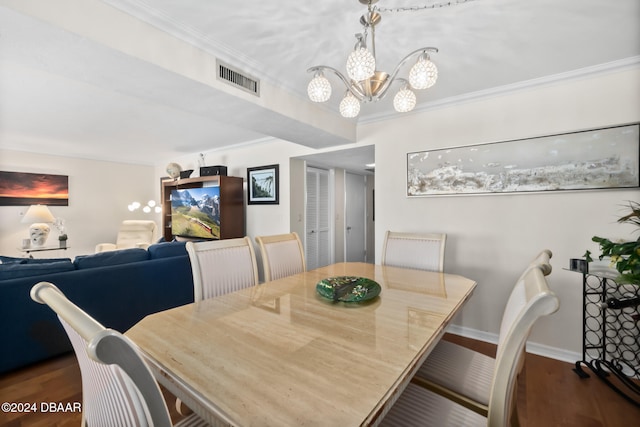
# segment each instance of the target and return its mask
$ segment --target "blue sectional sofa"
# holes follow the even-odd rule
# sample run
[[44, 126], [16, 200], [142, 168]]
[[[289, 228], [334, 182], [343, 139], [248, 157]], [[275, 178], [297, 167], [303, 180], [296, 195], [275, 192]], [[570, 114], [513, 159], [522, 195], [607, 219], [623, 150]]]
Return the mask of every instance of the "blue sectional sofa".
[[0, 351], [0, 374], [71, 351], [71, 345], [55, 314], [49, 308], [30, 300], [30, 288], [39, 281], [47, 281], [56, 285], [69, 299], [107, 327], [124, 332], [148, 314], [189, 303], [194, 301], [192, 276], [190, 262], [183, 242], [164, 242], [152, 245], [147, 249], [127, 249], [76, 257], [73, 263], [70, 259], [32, 260], [17, 258], [0, 257], [0, 333], [3, 345]]

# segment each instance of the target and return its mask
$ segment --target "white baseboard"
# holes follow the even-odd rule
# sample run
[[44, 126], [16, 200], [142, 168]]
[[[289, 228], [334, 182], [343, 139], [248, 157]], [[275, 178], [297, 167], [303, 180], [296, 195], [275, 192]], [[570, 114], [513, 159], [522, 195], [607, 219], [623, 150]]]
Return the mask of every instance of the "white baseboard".
[[[574, 364], [577, 361], [582, 359], [581, 353], [574, 352], [533, 342], [527, 342], [527, 352], [545, 357]], [[470, 328], [452, 324], [448, 326], [446, 332], [453, 334], [458, 335], [493, 344], [497, 344], [498, 340], [498, 334], [481, 331]]]

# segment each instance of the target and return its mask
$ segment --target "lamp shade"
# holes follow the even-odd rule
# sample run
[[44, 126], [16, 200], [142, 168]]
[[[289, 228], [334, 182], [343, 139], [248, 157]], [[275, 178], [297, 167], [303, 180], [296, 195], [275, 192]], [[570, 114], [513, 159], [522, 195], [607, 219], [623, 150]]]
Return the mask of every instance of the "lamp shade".
[[407, 112], [412, 111], [416, 104], [416, 97], [415, 93], [409, 90], [406, 86], [395, 95], [393, 103], [395, 110], [399, 112]]
[[318, 73], [310, 82], [308, 86], [308, 95], [310, 99], [314, 102], [325, 102], [330, 99], [332, 89], [329, 81], [322, 73]]
[[409, 76], [409, 81], [412, 87], [419, 90], [431, 88], [436, 82], [438, 75], [438, 70], [435, 64], [429, 60], [428, 55], [423, 55], [418, 60], [416, 64], [411, 68]]
[[46, 205], [31, 205], [26, 212], [22, 218], [21, 223], [52, 223], [56, 220]]
[[373, 76], [375, 71], [375, 58], [369, 50], [363, 47], [355, 49], [348, 57], [346, 67], [348, 76], [355, 81], [362, 81]]
[[347, 91], [345, 96], [340, 103], [339, 107], [342, 116], [348, 118], [357, 117], [360, 111], [360, 103], [357, 98]]

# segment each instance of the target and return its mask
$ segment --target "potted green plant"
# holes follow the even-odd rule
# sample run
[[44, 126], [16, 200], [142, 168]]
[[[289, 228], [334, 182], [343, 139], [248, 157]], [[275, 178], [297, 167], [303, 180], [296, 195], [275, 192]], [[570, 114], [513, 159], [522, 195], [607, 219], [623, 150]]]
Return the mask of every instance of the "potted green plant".
[[59, 242], [59, 247], [62, 248], [66, 248], [67, 242], [68, 237], [66, 233], [64, 223], [64, 219], [60, 218], [56, 218], [54, 222], [54, 226], [58, 229], [59, 234], [58, 238]]
[[[600, 245], [601, 253], [598, 259], [602, 260], [605, 257], [611, 257], [612, 266], [620, 273], [616, 281], [621, 284], [632, 284], [640, 286], [640, 237], [634, 241], [614, 242], [606, 238], [595, 236], [591, 239]], [[640, 231], [640, 203], [636, 202], [628, 202], [631, 212], [617, 220], [620, 223], [628, 223], [636, 225]], [[589, 251], [587, 251], [587, 261], [591, 261]]]
[[[615, 242], [606, 238], [595, 236], [591, 240], [599, 244], [601, 252], [599, 259], [601, 260], [606, 257], [611, 258], [611, 265], [617, 270], [618, 274], [616, 281], [619, 284], [628, 284], [640, 286], [640, 237], [636, 240]], [[627, 223], [636, 225], [640, 231], [640, 203], [631, 201], [630, 200], [629, 205], [631, 212], [618, 219], [618, 223]], [[612, 299], [607, 301], [607, 305], [611, 308], [621, 308], [627, 306], [637, 305], [640, 301], [640, 297], [636, 297], [625, 300], [620, 300]], [[588, 250], [585, 254], [587, 262], [593, 261]]]

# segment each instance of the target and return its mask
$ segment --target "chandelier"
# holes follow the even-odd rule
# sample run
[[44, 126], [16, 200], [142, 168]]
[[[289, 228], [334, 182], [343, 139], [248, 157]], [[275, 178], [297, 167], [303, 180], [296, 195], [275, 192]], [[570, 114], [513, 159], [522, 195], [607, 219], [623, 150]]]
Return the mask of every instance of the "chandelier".
[[[416, 96], [412, 89], [421, 90], [429, 88], [435, 84], [438, 74], [437, 68], [434, 63], [430, 61], [429, 52], [439, 52], [436, 47], [426, 47], [415, 50], [404, 57], [390, 74], [376, 69], [375, 44], [375, 27], [381, 22], [381, 16], [376, 7], [371, 7], [379, 0], [357, 0], [368, 7], [367, 13], [359, 19], [364, 31], [355, 35], [357, 41], [353, 50], [347, 58], [346, 69], [348, 78], [334, 68], [323, 65], [319, 65], [309, 68], [306, 72], [313, 72], [314, 76], [307, 86], [308, 97], [314, 102], [325, 102], [329, 100], [333, 89], [329, 81], [324, 75], [325, 71], [335, 74], [344, 84], [346, 88], [345, 95], [340, 104], [340, 112], [343, 117], [351, 118], [357, 117], [360, 111], [361, 103], [367, 103], [383, 99], [394, 82], [399, 82], [400, 88], [394, 97], [393, 105], [397, 112], [409, 112], [416, 106]], [[403, 65], [412, 58], [417, 57], [417, 61], [410, 70], [408, 79], [398, 77], [398, 73]], [[371, 51], [367, 46], [369, 32]]]

